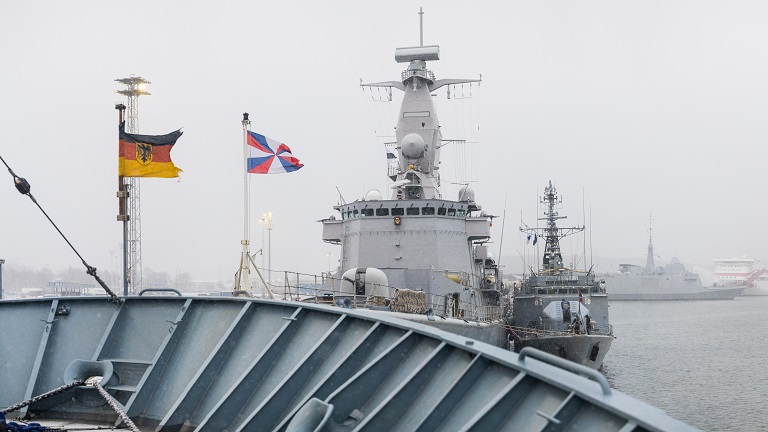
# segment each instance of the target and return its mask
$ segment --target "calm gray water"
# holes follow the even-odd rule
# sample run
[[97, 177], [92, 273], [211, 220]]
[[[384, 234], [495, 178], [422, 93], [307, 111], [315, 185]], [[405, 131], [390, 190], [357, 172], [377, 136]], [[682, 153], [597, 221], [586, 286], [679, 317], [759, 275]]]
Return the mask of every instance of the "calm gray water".
[[617, 337], [604, 361], [603, 372], [614, 388], [662, 409], [673, 417], [707, 431], [768, 431], [768, 376], [766, 369], [768, 362], [768, 297], [740, 297], [733, 300], [648, 302], [615, 301], [610, 303], [610, 319]]

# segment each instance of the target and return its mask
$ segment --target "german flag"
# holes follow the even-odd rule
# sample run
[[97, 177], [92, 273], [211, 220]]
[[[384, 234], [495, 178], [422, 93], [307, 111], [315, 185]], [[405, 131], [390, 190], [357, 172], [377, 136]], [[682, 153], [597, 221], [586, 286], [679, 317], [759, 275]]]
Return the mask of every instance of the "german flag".
[[182, 170], [176, 167], [171, 160], [170, 153], [174, 144], [182, 134], [180, 130], [164, 135], [153, 136], [149, 135], [130, 134], [125, 132], [125, 121], [119, 125], [119, 162], [118, 175], [128, 177], [143, 177], [176, 178]]

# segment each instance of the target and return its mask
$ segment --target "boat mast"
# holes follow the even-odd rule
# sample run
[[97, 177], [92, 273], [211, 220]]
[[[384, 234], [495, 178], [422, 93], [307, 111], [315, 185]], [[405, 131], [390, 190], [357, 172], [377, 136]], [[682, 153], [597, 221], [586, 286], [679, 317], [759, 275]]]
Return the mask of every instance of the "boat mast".
[[645, 269], [647, 273], [653, 273], [655, 270], [654, 255], [654, 251], [652, 241], [652, 214], [649, 218], [649, 242], [647, 250], [647, 256], [646, 265]]
[[541, 231], [545, 239], [545, 247], [544, 256], [542, 262], [542, 271], [554, 273], [566, 269], [563, 262], [559, 239], [585, 230], [585, 225], [578, 227], [561, 228], [557, 226], [557, 220], [566, 218], [566, 216], [559, 216], [557, 209], [557, 205], [562, 203], [562, 198], [557, 196], [557, 190], [550, 180], [549, 185], [545, 187], [544, 194], [540, 199], [540, 203], [544, 209], [544, 218], [537, 218], [537, 221], [546, 221], [546, 227], [542, 228], [521, 227], [520, 230], [524, 232], [532, 232], [537, 233]]
[[545, 231], [545, 251], [543, 261], [543, 268], [545, 271], [550, 270], [559, 270], [563, 268], [563, 262], [559, 242], [560, 235], [556, 222], [559, 219], [565, 219], [565, 216], [559, 216], [555, 206], [563, 201], [557, 197], [557, 192], [550, 179], [548, 186], [545, 189], [541, 202], [546, 206], [544, 213], [547, 224]]
[[419, 16], [420, 14], [420, 46], [423, 46], [423, 13], [424, 15], [423, 9], [424, 8], [420, 7]]
[[247, 162], [248, 156], [248, 149], [247, 138], [248, 130], [251, 124], [248, 113], [243, 113], [243, 121], [242, 119], [243, 133], [244, 167], [243, 171], [244, 175], [244, 230], [243, 239], [241, 242], [242, 250], [240, 267], [235, 285], [235, 291], [250, 291], [251, 287], [250, 280], [250, 268], [249, 259], [250, 259], [249, 244], [249, 182]]
[[432, 94], [441, 87], [459, 84], [479, 83], [482, 79], [436, 79], [434, 73], [427, 68], [427, 61], [436, 61], [440, 59], [438, 45], [423, 46], [423, 9], [420, 8], [420, 45], [395, 49], [395, 62], [408, 64], [407, 69], [401, 73], [401, 80], [360, 84], [361, 87], [387, 88], [390, 92], [393, 87], [404, 92], [404, 95], [396, 128], [396, 149], [398, 153], [396, 172], [392, 172], [389, 177], [393, 180], [392, 200], [442, 199], [439, 170], [440, 152], [443, 142]]

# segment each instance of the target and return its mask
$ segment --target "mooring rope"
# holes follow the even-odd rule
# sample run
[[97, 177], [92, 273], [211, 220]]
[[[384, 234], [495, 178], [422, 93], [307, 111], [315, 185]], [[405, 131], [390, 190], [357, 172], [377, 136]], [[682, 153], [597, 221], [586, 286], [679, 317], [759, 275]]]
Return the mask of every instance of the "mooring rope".
[[100, 384], [102, 377], [93, 377], [86, 380], [86, 385], [94, 386], [108, 404], [132, 432], [140, 432], [136, 426], [128, 416], [121, 408], [117, 402]]
[[24, 178], [18, 176], [0, 155], [0, 161], [6, 166], [14, 181], [14, 185], [21, 194], [29, 197], [51, 223], [70, 247], [80, 259], [86, 269], [87, 274], [93, 277], [106, 292], [109, 296], [112, 303], [119, 305], [123, 302], [106, 284], [97, 274], [97, 269], [89, 265], [71, 243], [37, 201], [31, 193], [31, 187], [28, 181]]
[[85, 385], [93, 387], [96, 389], [118, 416], [132, 432], [141, 432], [122, 409], [117, 401], [102, 387], [100, 383], [103, 377], [98, 376], [89, 378], [86, 380], [77, 380], [43, 394], [34, 397], [28, 400], [8, 407], [0, 412], [0, 431], [22, 431], [29, 432], [46, 431], [50, 432], [60, 430], [58, 429], [47, 428], [37, 423], [31, 423], [24, 425], [14, 422], [5, 423], [5, 414], [15, 411], [49, 397], [65, 391], [71, 388]]

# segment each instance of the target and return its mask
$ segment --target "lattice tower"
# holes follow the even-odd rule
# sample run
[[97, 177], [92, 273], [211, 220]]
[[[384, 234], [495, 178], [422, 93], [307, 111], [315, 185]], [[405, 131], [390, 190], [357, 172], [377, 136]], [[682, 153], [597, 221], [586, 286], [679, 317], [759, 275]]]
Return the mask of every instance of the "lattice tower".
[[[141, 228], [140, 205], [140, 179], [135, 177], [125, 177], [124, 182], [125, 186], [129, 193], [127, 211], [129, 216], [128, 227], [128, 236], [127, 240], [129, 257], [128, 261], [129, 287], [131, 294], [135, 294], [142, 289], [143, 285], [141, 250]], [[127, 86], [126, 90], [116, 91], [127, 97], [126, 120], [125, 130], [129, 133], [139, 133], [139, 119], [138, 100], [139, 96], [150, 95], [144, 88], [147, 84], [152, 84], [148, 80], [131, 75], [132, 77], [114, 80]]]

